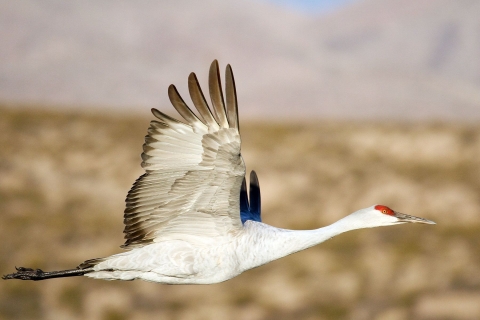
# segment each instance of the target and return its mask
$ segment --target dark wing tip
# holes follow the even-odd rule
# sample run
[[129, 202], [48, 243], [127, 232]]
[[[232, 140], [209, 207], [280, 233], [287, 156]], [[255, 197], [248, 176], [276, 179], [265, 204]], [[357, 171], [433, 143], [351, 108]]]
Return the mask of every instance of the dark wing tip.
[[226, 112], [220, 76], [219, 69], [218, 61], [214, 60], [211, 64], [209, 72], [209, 91], [214, 113], [216, 117], [217, 122], [220, 127], [227, 128], [229, 127]]
[[218, 124], [213, 115], [206, 101], [195, 73], [191, 72], [188, 78], [188, 87], [191, 99], [196, 108], [204, 120], [207, 125], [214, 128], [218, 128]]
[[173, 84], [168, 87], [168, 94], [170, 101], [179, 114], [192, 126], [196, 127], [200, 129], [206, 129], [206, 125], [196, 116], [183, 100], [175, 86]]
[[244, 176], [242, 183], [240, 193], [240, 211], [243, 212], [249, 212], [249, 203], [247, 191], [246, 180]]
[[225, 75], [225, 85], [226, 103], [227, 119], [229, 123], [230, 128], [234, 128], [239, 130], [238, 110], [238, 106], [236, 90], [235, 82], [232, 69], [229, 63], [226, 68]]
[[250, 210], [255, 216], [255, 217], [259, 219], [255, 221], [261, 221], [261, 198], [259, 181], [256, 172], [252, 170], [250, 174]]
[[250, 182], [251, 186], [253, 184], [257, 186], [259, 189], [259, 182], [258, 177], [255, 171], [253, 169], [250, 174]]

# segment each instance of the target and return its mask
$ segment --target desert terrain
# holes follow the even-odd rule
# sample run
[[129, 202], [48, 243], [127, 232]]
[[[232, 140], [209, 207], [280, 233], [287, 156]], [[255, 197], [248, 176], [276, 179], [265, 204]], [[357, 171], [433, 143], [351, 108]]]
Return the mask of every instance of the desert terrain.
[[[289, 123], [241, 122], [242, 151], [248, 170], [255, 169], [259, 175], [262, 192], [264, 222], [283, 228], [308, 229], [324, 226], [358, 209], [377, 203], [385, 204], [396, 210], [436, 221], [437, 225], [404, 225], [348, 232], [310, 249], [247, 272], [230, 281], [216, 285], [172, 286], [142, 282], [107, 282], [80, 277], [36, 282], [16, 281], [0, 282], [0, 319], [87, 319], [91, 320], [152, 319], [361, 319], [390, 320], [423, 319], [480, 319], [480, 129], [475, 125], [434, 122], [399, 123], [383, 121], [358, 122], [350, 121], [318, 121]], [[68, 269], [87, 259], [119, 253], [122, 242], [124, 198], [132, 183], [143, 171], [140, 166], [141, 148], [150, 118], [123, 114], [74, 111], [47, 111], [36, 109], [1, 107], [0, 112], [0, 273], [11, 273], [15, 265], [49, 270]]]

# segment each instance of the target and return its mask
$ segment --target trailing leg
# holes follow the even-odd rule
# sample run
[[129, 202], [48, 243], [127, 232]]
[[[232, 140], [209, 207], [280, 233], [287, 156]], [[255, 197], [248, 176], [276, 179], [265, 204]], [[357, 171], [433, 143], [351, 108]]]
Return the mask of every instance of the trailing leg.
[[4, 275], [2, 278], [5, 280], [11, 279], [30, 280], [38, 281], [41, 280], [64, 277], [82, 276], [85, 274], [93, 271], [93, 268], [89, 268], [81, 269], [81, 268], [66, 270], [57, 271], [45, 272], [40, 269], [35, 269], [20, 267], [16, 267], [17, 272], [10, 274]]

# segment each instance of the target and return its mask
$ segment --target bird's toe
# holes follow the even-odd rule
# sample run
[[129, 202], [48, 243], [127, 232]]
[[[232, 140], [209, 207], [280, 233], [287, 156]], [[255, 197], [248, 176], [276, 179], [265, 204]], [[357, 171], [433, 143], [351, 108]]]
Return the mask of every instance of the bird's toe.
[[36, 269], [21, 267], [16, 267], [14, 268], [18, 271], [17, 272], [10, 274], [9, 274], [2, 276], [2, 279], [6, 280], [10, 279], [31, 280], [35, 280], [39, 279], [44, 275], [44, 271], [40, 269]]
[[31, 268], [19, 267], [15, 267], [16, 270], [20, 272], [26, 272], [30, 271], [30, 272], [35, 270]]

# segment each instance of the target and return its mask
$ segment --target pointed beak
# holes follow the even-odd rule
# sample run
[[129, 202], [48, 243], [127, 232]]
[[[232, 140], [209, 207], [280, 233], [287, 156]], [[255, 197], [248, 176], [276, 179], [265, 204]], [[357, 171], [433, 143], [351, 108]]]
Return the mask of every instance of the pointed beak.
[[405, 214], [398, 212], [394, 211], [394, 216], [399, 219], [399, 222], [419, 223], [430, 224], [436, 224], [435, 222], [422, 218]]

